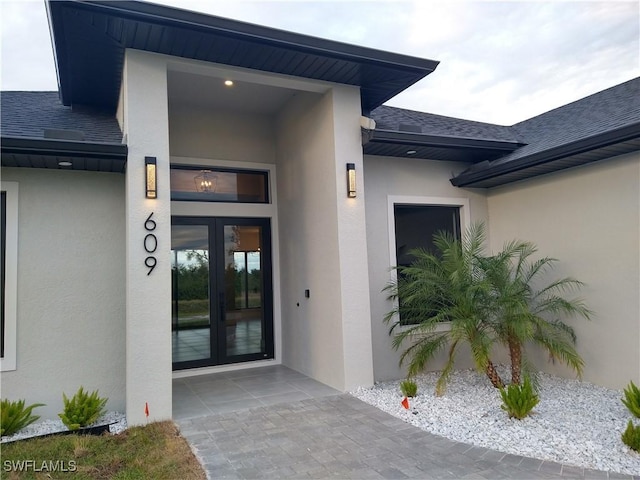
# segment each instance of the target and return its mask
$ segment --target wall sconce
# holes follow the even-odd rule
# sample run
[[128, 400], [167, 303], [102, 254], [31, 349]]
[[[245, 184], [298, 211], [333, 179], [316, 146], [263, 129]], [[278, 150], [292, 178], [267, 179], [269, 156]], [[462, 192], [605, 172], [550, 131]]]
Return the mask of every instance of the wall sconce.
[[347, 166], [347, 190], [349, 198], [356, 198], [356, 172], [354, 163], [347, 163], [346, 168]]
[[157, 187], [156, 180], [157, 178], [156, 157], [145, 157], [145, 186], [146, 198], [154, 199], [157, 198]]

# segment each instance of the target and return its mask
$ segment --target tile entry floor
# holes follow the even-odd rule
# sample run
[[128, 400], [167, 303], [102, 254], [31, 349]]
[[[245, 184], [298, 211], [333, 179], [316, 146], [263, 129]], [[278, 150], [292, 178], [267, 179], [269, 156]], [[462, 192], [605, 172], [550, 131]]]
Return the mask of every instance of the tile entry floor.
[[282, 365], [274, 365], [230, 372], [224, 372], [177, 379], [173, 379], [173, 418], [177, 421], [211, 415], [238, 411], [256, 407], [267, 406], [340, 394], [341, 392]]

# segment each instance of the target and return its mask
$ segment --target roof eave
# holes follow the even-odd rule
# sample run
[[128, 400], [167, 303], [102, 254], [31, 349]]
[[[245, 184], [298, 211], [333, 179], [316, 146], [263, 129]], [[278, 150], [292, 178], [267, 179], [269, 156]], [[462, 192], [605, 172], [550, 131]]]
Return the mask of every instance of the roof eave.
[[[71, 78], [73, 74], [69, 48], [83, 48], [82, 43], [67, 45], [65, 29], [73, 26], [63, 25], [65, 9], [70, 8], [140, 23], [146, 22], [174, 29], [188, 29], [199, 33], [225, 37], [240, 42], [259, 43], [299, 53], [320, 56], [336, 62], [352, 62], [363, 68], [369, 67], [392, 72], [398, 80], [367, 84], [365, 74], [359, 85], [363, 92], [362, 111], [370, 111], [434, 71], [439, 62], [421, 58], [357, 46], [209, 15], [150, 3], [134, 1], [64, 0], [47, 0], [47, 9], [58, 76], [59, 90], [63, 104], [70, 105], [78, 101]], [[111, 84], [107, 108], [113, 108], [112, 87], [119, 89], [118, 85]], [[121, 57], [129, 46], [125, 43], [120, 45], [123, 51], [111, 54]], [[113, 82], [120, 82], [122, 77], [115, 74]], [[110, 60], [115, 65], [121, 62], [114, 57]], [[156, 51], [154, 47], [149, 47], [147, 51]]]
[[119, 144], [92, 142], [72, 141], [68, 140], [46, 139], [35, 137], [22, 137], [0, 136], [0, 150], [5, 153], [49, 155], [78, 156], [93, 158], [127, 158], [128, 148], [126, 144]]
[[444, 148], [465, 148], [495, 150], [501, 150], [505, 152], [511, 152], [525, 145], [521, 143], [498, 140], [493, 140], [440, 135], [433, 135], [410, 132], [402, 132], [387, 130], [380, 130], [376, 129], [371, 134], [370, 141], [385, 143], [403, 144], [409, 146], [428, 146]]
[[473, 172], [464, 173], [455, 177], [450, 180], [452, 185], [458, 187], [471, 187], [480, 182], [535, 166], [544, 164], [599, 148], [634, 139], [639, 137], [640, 121], [626, 126], [600, 134], [589, 137], [514, 160], [486, 167]]

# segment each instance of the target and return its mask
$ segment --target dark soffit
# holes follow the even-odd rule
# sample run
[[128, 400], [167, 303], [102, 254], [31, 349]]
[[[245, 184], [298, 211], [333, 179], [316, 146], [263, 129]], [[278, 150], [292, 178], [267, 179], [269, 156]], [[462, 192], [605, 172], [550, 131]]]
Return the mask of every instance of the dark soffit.
[[[367, 142], [363, 148], [364, 153], [368, 155], [386, 156], [475, 163], [496, 159], [519, 148], [523, 144], [510, 141], [469, 138], [451, 136], [381, 130], [376, 129], [371, 132]], [[416, 152], [408, 155], [407, 151]]]
[[[116, 173], [125, 173], [128, 148], [125, 144], [110, 144], [37, 138], [2, 136], [0, 140], [1, 148], [1, 163], [3, 167], [41, 168], [69, 170], [80, 170]], [[70, 162], [71, 166], [61, 167], [58, 162]]]

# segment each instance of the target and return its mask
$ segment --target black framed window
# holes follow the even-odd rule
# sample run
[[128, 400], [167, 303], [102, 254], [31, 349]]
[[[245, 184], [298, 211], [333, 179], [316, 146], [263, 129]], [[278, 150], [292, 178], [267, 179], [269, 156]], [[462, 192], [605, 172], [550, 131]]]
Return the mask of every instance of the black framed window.
[[[433, 241], [434, 234], [441, 232], [447, 232], [457, 239], [461, 239], [460, 226], [460, 207], [445, 205], [412, 205], [395, 204], [394, 213], [396, 248], [396, 265], [401, 266], [410, 266], [414, 258], [410, 252], [415, 249], [422, 249], [434, 254], [438, 253]], [[400, 316], [400, 322], [403, 326], [417, 323], [403, 314], [401, 307]], [[398, 298], [401, 306], [402, 306], [402, 298]]]
[[401, 266], [409, 266], [412, 262], [412, 257], [409, 252], [414, 249], [422, 248], [432, 253], [437, 253], [433, 241], [434, 234], [440, 231], [448, 232], [456, 238], [460, 240], [460, 207], [444, 205], [409, 205], [395, 204], [394, 208], [396, 251], [396, 265]]
[[0, 269], [1, 267], [0, 280], [1, 285], [0, 296], [0, 358], [4, 358], [5, 344], [5, 283], [6, 253], [6, 192], [2, 191], [0, 194], [0, 251]]
[[171, 200], [214, 202], [245, 203], [269, 203], [268, 178], [268, 171], [223, 168], [213, 167], [172, 165], [170, 171], [171, 193]]

